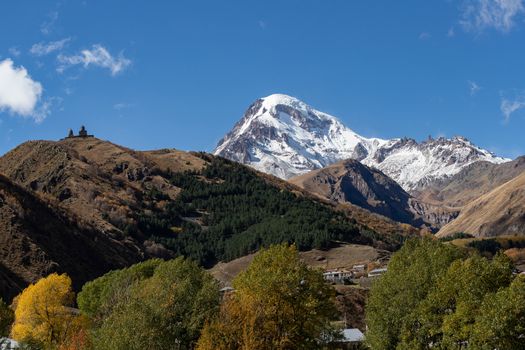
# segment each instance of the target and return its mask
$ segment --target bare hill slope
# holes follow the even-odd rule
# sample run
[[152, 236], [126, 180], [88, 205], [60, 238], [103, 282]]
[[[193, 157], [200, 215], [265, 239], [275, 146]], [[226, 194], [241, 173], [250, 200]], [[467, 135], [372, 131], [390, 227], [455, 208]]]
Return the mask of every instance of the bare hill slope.
[[2, 282], [0, 289], [0, 295], [8, 299], [14, 296], [29, 283], [34, 282], [41, 277], [53, 272], [65, 272], [74, 277], [75, 287], [79, 287], [85, 282], [115, 268], [123, 267], [140, 260], [144, 257], [134, 242], [102, 233], [80, 219], [65, 212], [50, 202], [41, 200], [33, 194], [14, 184], [5, 177], [0, 176], [0, 278]]
[[439, 231], [438, 236], [443, 237], [459, 232], [463, 232], [472, 234], [478, 237], [485, 237], [516, 234], [521, 235], [525, 235], [525, 173], [522, 174], [487, 193], [466, 205], [461, 211], [457, 219], [445, 226]]

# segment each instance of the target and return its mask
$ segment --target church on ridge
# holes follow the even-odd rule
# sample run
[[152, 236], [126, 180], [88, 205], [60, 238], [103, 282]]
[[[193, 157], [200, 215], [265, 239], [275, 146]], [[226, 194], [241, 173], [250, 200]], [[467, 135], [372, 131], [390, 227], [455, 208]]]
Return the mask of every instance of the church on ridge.
[[78, 135], [75, 135], [72, 129], [69, 129], [68, 135], [66, 138], [66, 139], [75, 138], [83, 138], [94, 137], [94, 135], [89, 135], [84, 125], [82, 125], [79, 131]]

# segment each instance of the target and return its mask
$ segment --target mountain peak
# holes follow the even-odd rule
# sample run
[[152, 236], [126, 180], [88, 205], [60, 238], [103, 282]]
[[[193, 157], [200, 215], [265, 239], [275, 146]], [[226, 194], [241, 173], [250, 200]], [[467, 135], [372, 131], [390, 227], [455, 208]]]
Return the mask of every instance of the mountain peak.
[[355, 159], [380, 170], [395, 180], [406, 190], [411, 190], [429, 181], [455, 174], [465, 166], [481, 160], [496, 163], [504, 162], [508, 160], [497, 157], [490, 152], [477, 147], [461, 135], [450, 139], [442, 138], [432, 139], [419, 143], [412, 139], [398, 138], [389, 140], [363, 137], [347, 127], [337, 118], [317, 110], [297, 98], [282, 94], [273, 94], [257, 100], [248, 108], [244, 115], [234, 127], [217, 145], [214, 154], [249, 165], [261, 171], [286, 179], [317, 169], [324, 167], [344, 159]]
[[364, 139], [342, 124], [337, 118], [317, 110], [296, 98], [281, 94], [275, 94], [257, 100], [249, 107], [242, 118], [226, 136], [218, 144], [214, 154], [246, 164], [250, 164], [257, 169], [283, 178], [287, 178], [305, 173], [310, 170], [320, 168], [342, 159], [353, 158], [359, 158], [354, 150]]
[[305, 105], [307, 104], [300, 100], [299, 99], [289, 95], [277, 93], [275, 93], [262, 98], [261, 98], [266, 104], [271, 105], [277, 105], [281, 104], [290, 105]]

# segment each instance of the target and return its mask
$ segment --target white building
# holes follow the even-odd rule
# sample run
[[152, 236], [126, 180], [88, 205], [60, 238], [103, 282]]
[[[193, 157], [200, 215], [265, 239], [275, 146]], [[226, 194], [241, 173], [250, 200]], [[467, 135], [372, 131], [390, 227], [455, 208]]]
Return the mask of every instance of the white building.
[[380, 276], [386, 272], [387, 272], [387, 268], [376, 268], [378, 269], [374, 269], [368, 272], [368, 277], [376, 277]]
[[364, 341], [365, 337], [364, 335], [359, 329], [355, 328], [350, 328], [346, 329], [343, 329], [342, 333], [343, 335], [343, 339], [341, 340], [342, 342], [351, 343], [356, 343]]
[[323, 273], [323, 275], [324, 279], [330, 282], [337, 283], [342, 283], [347, 280], [350, 280], [353, 276], [353, 275], [352, 271], [349, 271], [345, 269], [336, 269], [334, 270], [328, 270]]

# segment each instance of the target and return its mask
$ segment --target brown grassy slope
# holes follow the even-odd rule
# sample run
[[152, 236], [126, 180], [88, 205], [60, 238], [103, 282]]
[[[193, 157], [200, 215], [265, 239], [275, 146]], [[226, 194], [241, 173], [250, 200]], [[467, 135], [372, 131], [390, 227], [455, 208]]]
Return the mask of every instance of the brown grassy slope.
[[459, 232], [464, 232], [472, 234], [478, 237], [486, 237], [504, 235], [525, 235], [525, 172], [517, 177], [496, 188], [465, 206], [461, 211], [457, 219], [442, 228], [438, 233], [438, 237], [444, 237]]
[[33, 194], [14, 184], [5, 177], [0, 176], [0, 279], [2, 283], [0, 287], [0, 295], [7, 299], [11, 298], [29, 283], [34, 282], [41, 277], [53, 272], [65, 272], [74, 277], [75, 287], [79, 288], [83, 283], [111, 269], [123, 267], [142, 259], [142, 255], [133, 242], [116, 239], [110, 235], [103, 234], [77, 218], [72, 217], [51, 203], [39, 199]]
[[477, 162], [470, 165], [465, 168], [457, 174], [447, 179], [440, 180], [430, 184], [424, 188], [411, 192], [413, 196], [425, 202], [460, 209], [465, 205], [525, 172], [525, 157], [519, 157], [513, 161], [501, 164], [495, 164], [487, 162]]
[[206, 164], [203, 160], [188, 153], [175, 150], [163, 150], [147, 152], [139, 152], [94, 138], [75, 138], [57, 142], [49, 141], [33, 141], [24, 143], [0, 158], [0, 171], [14, 181], [40, 194], [60, 201], [60, 206], [66, 208], [76, 215], [91, 223], [99, 229], [106, 232], [118, 232], [128, 222], [134, 211], [139, 209], [144, 193], [155, 189], [167, 194], [174, 199], [180, 190], [156, 173], [160, 171], [179, 171], [200, 169]]
[[[145, 193], [155, 189], [174, 198], [180, 191], [155, 172], [195, 170], [201, 169], [206, 162], [190, 153], [173, 150], [162, 150], [147, 152], [138, 152], [94, 138], [77, 138], [60, 141], [31, 141], [20, 145], [0, 158], [0, 173], [4, 173], [10, 180], [2, 177], [2, 188], [3, 200], [0, 214], [1, 256], [0, 261], [1, 295], [11, 297], [14, 292], [52, 271], [64, 271], [71, 275], [76, 287], [112, 269], [124, 267], [153, 256], [170, 257], [170, 252], [155, 244], [126, 236], [121, 228], [140, 211], [145, 200]], [[160, 201], [153, 204], [162, 206]], [[23, 187], [14, 186], [13, 182]]]

